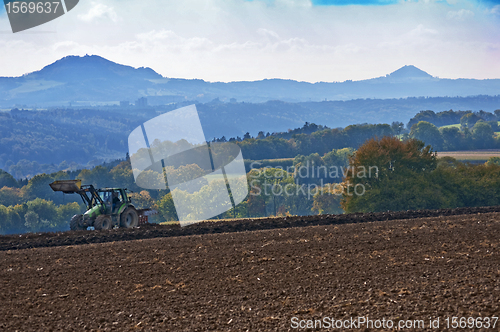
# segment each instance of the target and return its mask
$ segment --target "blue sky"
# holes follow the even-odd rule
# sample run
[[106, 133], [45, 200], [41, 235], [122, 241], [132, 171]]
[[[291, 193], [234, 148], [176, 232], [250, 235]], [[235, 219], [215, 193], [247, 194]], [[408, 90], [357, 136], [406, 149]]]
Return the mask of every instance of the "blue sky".
[[312, 3], [314, 5], [322, 5], [326, 6], [331, 5], [387, 5], [396, 4], [400, 1], [392, 0], [313, 0]]
[[49, 23], [22, 33], [9, 34], [10, 27], [5, 14], [0, 15], [0, 76], [16, 76], [36, 70], [66, 55], [98, 54], [113, 61], [137, 67], [147, 65], [166, 77], [200, 78], [211, 81], [254, 80], [268, 78], [285, 78], [312, 82], [325, 81], [361, 80], [385, 75], [405, 65], [412, 64], [435, 76], [450, 78], [500, 78], [500, 1], [434, 0], [395, 1], [389, 0], [206, 0], [82, 0], [71, 12]]

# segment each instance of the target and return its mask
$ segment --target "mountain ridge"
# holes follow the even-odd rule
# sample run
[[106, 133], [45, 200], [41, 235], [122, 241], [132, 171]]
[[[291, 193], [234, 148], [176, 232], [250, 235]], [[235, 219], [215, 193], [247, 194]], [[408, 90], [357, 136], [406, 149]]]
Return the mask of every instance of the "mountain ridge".
[[[25, 74], [14, 78], [27, 77], [36, 77], [40, 75], [51, 75], [54, 70], [68, 69], [72, 69], [77, 67], [90, 68], [100, 65], [113, 72], [121, 76], [125, 76], [125, 74], [130, 74], [136, 72], [148, 73], [153, 79], [169, 78], [163, 76], [150, 67], [135, 67], [128, 65], [116, 63], [98, 55], [87, 55], [83, 56], [69, 55], [57, 60], [50, 64], [45, 66], [40, 70]], [[410, 78], [425, 77], [432, 78], [433, 76], [413, 65], [406, 65], [384, 76], [394, 78]], [[293, 79], [272, 78], [268, 78], [252, 81], [233, 81], [227, 82], [213, 81], [209, 81], [202, 79], [171, 78], [176, 79], [192, 81], [199, 81], [209, 83], [219, 83], [226, 84], [230, 83], [278, 81], [285, 81], [311, 84], [324, 83], [336, 83], [323, 81], [319, 82], [298, 81]], [[355, 82], [372, 80], [377, 78], [368, 79], [355, 81], [349, 80]]]
[[211, 82], [198, 79], [167, 78], [148, 67], [135, 68], [131, 66], [119, 64], [97, 55], [66, 56], [44, 67], [40, 70], [18, 77], [0, 77], [0, 107], [12, 107], [19, 105], [55, 106], [105, 104], [115, 104], [121, 101], [133, 102], [141, 97], [147, 97], [151, 106], [189, 100], [201, 102], [209, 102], [216, 99], [225, 102], [233, 100], [248, 102], [265, 102], [271, 100], [280, 100], [291, 102], [322, 101], [326, 100], [383, 99], [415, 97], [428, 97], [490, 95], [497, 95], [500, 91], [500, 79], [481, 80], [469, 79], [439, 79], [412, 65], [406, 65], [385, 76], [359, 81], [309, 83], [286, 79], [266, 79], [258, 81]]

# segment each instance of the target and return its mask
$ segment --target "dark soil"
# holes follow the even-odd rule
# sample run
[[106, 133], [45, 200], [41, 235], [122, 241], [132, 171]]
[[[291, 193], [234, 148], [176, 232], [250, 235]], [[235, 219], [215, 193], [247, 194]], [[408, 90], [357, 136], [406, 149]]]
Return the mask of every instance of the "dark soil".
[[[103, 232], [75, 232], [22, 236], [17, 247], [13, 237], [4, 237], [2, 244], [13, 248], [45, 243], [46, 248], [0, 251], [0, 331], [292, 331], [292, 318], [297, 316], [297, 321], [327, 317], [344, 320], [361, 316], [374, 320], [424, 320], [426, 328], [410, 330], [445, 331], [445, 317], [483, 317], [500, 316], [500, 213], [479, 213], [455, 216], [458, 210], [413, 212], [415, 219], [386, 221], [405, 214], [401, 213], [293, 218], [204, 225], [179, 229], [153, 226], [138, 229]], [[428, 319], [440, 317], [440, 328], [430, 329]], [[108, 243], [61, 246], [63, 240], [73, 244], [91, 241]], [[383, 221], [338, 225], [334, 223], [367, 221], [371, 219]], [[131, 241], [116, 241], [122, 239], [156, 237], [164, 237]], [[323, 225], [282, 229], [276, 227], [304, 225]], [[252, 227], [273, 229], [241, 232]], [[189, 232], [219, 233], [186, 236]], [[495, 328], [484, 331], [496, 331], [500, 327], [498, 321]], [[474, 327], [461, 330], [481, 330]], [[425, 217], [433, 213], [441, 216]]]
[[185, 227], [154, 224], [148, 224], [132, 229], [119, 229], [95, 231], [72, 231], [53, 233], [43, 233], [0, 236], [0, 251], [6, 250], [60, 246], [110, 242], [152, 238], [223, 233], [297, 227], [305, 227], [315, 225], [333, 225], [379, 221], [410, 219], [428, 217], [449, 216], [493, 212], [500, 212], [500, 206], [483, 207], [429, 210], [369, 213], [358, 213], [341, 215], [295, 216], [280, 218], [268, 218], [246, 219], [212, 222], [206, 222], [194, 224]]

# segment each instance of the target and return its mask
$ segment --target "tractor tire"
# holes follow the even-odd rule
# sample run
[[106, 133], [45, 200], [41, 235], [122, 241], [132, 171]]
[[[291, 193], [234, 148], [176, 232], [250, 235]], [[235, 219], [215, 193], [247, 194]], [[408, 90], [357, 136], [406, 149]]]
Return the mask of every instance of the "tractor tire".
[[138, 223], [138, 214], [136, 210], [132, 207], [128, 207], [121, 215], [120, 222], [120, 227], [127, 228], [137, 227]]
[[72, 217], [70, 223], [70, 229], [74, 231], [77, 230], [82, 230], [85, 228], [81, 226], [80, 227], [80, 222], [83, 217], [83, 215], [81, 214], [77, 214]]
[[112, 221], [111, 216], [107, 215], [99, 215], [94, 222], [94, 229], [97, 230], [107, 230], [112, 228]]

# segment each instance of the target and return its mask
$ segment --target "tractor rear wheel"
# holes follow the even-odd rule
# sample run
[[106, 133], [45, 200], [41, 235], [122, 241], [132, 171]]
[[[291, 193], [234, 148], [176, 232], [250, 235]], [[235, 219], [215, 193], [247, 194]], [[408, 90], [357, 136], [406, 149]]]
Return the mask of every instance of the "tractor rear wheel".
[[111, 216], [107, 215], [101, 215], [97, 217], [94, 223], [94, 228], [95, 230], [110, 229], [112, 228], [112, 221]]
[[136, 210], [132, 207], [128, 207], [121, 215], [120, 222], [120, 226], [124, 228], [129, 228], [136, 227], [138, 224], [138, 214]]
[[83, 217], [83, 215], [81, 214], [77, 214], [72, 217], [70, 223], [70, 229], [73, 230], [82, 230], [85, 228], [80, 225], [80, 222]]

